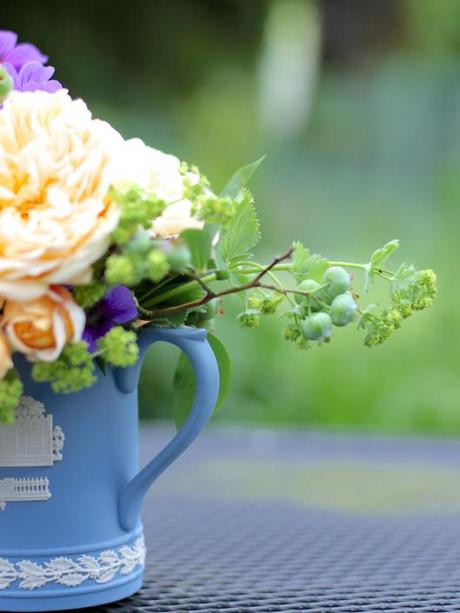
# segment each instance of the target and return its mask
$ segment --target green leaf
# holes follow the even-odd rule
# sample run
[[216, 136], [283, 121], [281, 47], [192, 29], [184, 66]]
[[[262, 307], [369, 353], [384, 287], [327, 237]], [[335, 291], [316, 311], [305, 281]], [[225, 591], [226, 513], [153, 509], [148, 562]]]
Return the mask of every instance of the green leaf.
[[212, 233], [206, 228], [202, 230], [198, 229], [188, 229], [182, 232], [180, 236], [185, 242], [190, 250], [191, 258], [191, 262], [194, 268], [198, 271], [206, 270], [207, 265], [211, 251], [212, 241]]
[[264, 156], [252, 163], [242, 167], [236, 171], [222, 191], [221, 190], [220, 196], [225, 197], [229, 197], [234, 199], [238, 197], [241, 191], [248, 183], [251, 178], [266, 157]]
[[260, 225], [254, 205], [250, 197], [246, 193], [245, 198], [241, 203], [240, 207], [236, 214], [231, 221], [219, 245], [219, 253], [223, 260], [228, 263], [235, 258], [241, 257], [247, 254], [249, 250], [257, 244], [260, 239]]
[[293, 245], [292, 262], [293, 266], [292, 267], [293, 273], [300, 276], [304, 276], [305, 272], [308, 268], [308, 263], [310, 256], [310, 251], [299, 241], [294, 241]]
[[398, 249], [399, 245], [399, 240], [395, 239], [387, 243], [381, 248], [374, 251], [371, 257], [370, 262], [370, 268], [380, 268], [391, 255]]
[[[182, 353], [179, 358], [178, 364], [175, 372], [174, 379], [173, 414], [177, 429], [185, 422], [193, 405], [196, 387], [194, 372], [190, 362], [186, 355]], [[218, 400], [214, 409], [214, 415], [222, 404], [229, 391], [232, 371], [231, 359], [223, 343], [214, 335], [208, 332], [207, 339], [215, 355], [218, 364], [220, 381]]]
[[296, 240], [293, 244], [292, 264], [293, 263], [292, 271], [298, 280], [310, 279], [320, 280], [323, 274], [329, 265], [327, 260], [316, 254], [311, 255], [308, 249], [300, 242]]

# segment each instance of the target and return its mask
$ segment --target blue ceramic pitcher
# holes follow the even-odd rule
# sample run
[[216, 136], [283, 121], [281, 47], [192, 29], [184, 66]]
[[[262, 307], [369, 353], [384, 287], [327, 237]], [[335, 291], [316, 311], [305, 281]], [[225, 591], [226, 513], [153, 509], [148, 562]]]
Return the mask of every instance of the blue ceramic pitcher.
[[[208, 421], [218, 396], [218, 367], [204, 330], [181, 328], [174, 329], [148, 328], [139, 335], [140, 359], [134, 367], [99, 373], [97, 383], [91, 388], [71, 395], [55, 395], [47, 385], [34, 383], [30, 377], [30, 366], [21, 360], [17, 365], [25, 385], [25, 392], [14, 424], [0, 427], [0, 611], [49, 611], [95, 606], [124, 598], [134, 593], [141, 587], [145, 556], [145, 551], [140, 514], [143, 498], [150, 485], [192, 442]], [[137, 385], [142, 358], [149, 345], [163, 340], [181, 348], [190, 359], [195, 370], [197, 386], [195, 402], [187, 421], [168, 445], [140, 473], [138, 467], [138, 434]]]

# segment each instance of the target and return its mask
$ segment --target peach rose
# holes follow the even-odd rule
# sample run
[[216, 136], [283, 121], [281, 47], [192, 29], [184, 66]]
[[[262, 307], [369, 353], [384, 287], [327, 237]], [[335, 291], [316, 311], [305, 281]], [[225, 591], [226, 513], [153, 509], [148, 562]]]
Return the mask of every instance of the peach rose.
[[11, 357], [11, 351], [4, 334], [0, 332], [0, 381], [4, 377], [9, 370], [13, 367], [13, 363]]
[[27, 355], [30, 360], [54, 361], [68, 342], [80, 340], [85, 324], [85, 317], [84, 312], [75, 302], [70, 292], [65, 288], [58, 286], [51, 286], [45, 296], [25, 302], [18, 302], [9, 300], [5, 302], [1, 325], [12, 348]]

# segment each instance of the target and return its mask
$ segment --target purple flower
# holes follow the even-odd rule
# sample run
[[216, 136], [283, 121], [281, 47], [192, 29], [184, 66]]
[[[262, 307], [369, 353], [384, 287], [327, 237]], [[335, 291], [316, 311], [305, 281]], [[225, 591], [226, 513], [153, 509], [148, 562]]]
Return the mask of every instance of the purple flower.
[[0, 30], [0, 64], [9, 64], [19, 71], [27, 62], [36, 61], [42, 64], [46, 64], [48, 57], [42, 54], [37, 47], [32, 44], [26, 43], [17, 44], [17, 34], [10, 31]]
[[87, 314], [86, 326], [83, 335], [83, 339], [88, 342], [89, 348], [91, 352], [95, 351], [97, 347], [97, 340], [102, 337], [116, 325], [127, 323], [135, 318], [138, 314], [135, 302], [131, 291], [126, 287], [122, 285], [118, 285], [111, 289], [103, 299], [98, 304], [91, 308]]
[[62, 88], [60, 82], [51, 78], [56, 70], [51, 66], [43, 66], [39, 61], [31, 61], [23, 65], [18, 71], [12, 64], [5, 63], [4, 67], [13, 79], [13, 89], [25, 92], [30, 92], [39, 90], [53, 93]]
[[0, 63], [7, 71], [13, 80], [13, 89], [28, 92], [40, 90], [53, 93], [62, 88], [61, 84], [57, 81], [51, 78], [56, 70], [50, 66], [44, 66], [48, 59], [48, 57], [42, 54], [34, 45], [27, 43], [17, 44], [17, 34], [10, 31], [0, 30]]

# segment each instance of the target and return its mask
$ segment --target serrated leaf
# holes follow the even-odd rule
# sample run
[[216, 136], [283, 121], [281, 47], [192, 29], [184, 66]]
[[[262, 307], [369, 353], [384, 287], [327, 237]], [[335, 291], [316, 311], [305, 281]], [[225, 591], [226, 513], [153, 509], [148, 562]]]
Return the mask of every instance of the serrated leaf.
[[190, 251], [191, 257], [191, 262], [193, 266], [197, 271], [201, 271], [205, 270], [210, 256], [213, 236], [207, 228], [201, 230], [194, 228], [183, 231], [180, 236], [185, 242]]
[[237, 198], [242, 190], [248, 183], [251, 178], [266, 157], [263, 156], [254, 162], [242, 167], [236, 171], [219, 195], [223, 197]]
[[293, 243], [292, 264], [293, 264], [292, 269], [294, 274], [303, 275], [310, 257], [310, 252], [300, 241], [296, 241]]
[[253, 203], [250, 198], [246, 197], [240, 205], [239, 209], [229, 224], [223, 236], [218, 248], [221, 258], [228, 264], [235, 258], [240, 257], [248, 253], [258, 242], [260, 238], [260, 230], [258, 217]]
[[[184, 423], [188, 416], [193, 405], [196, 388], [194, 371], [190, 362], [185, 354], [181, 354], [177, 366], [174, 377], [173, 415], [177, 429]], [[214, 409], [214, 414], [219, 409], [228, 393], [230, 387], [232, 367], [231, 364], [231, 359], [225, 347], [222, 343], [215, 335], [208, 333], [207, 338], [216, 358], [218, 366], [220, 379], [218, 400]]]
[[374, 251], [372, 255], [370, 260], [370, 264], [371, 268], [380, 268], [385, 262], [399, 247], [399, 240], [395, 239], [387, 243], [381, 248]]

